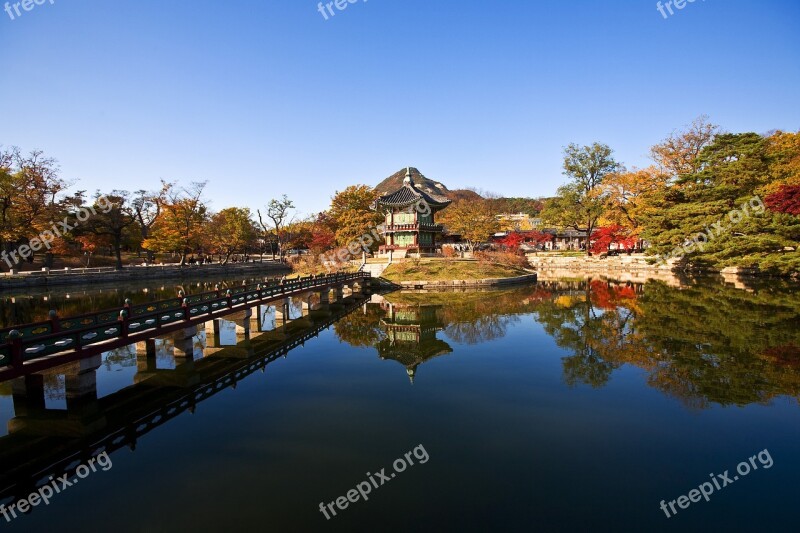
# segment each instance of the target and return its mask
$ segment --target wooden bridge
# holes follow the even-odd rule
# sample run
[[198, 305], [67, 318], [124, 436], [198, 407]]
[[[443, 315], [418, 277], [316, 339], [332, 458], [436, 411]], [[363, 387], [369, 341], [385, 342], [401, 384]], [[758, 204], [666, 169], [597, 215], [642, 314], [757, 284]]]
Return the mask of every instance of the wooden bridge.
[[46, 370], [67, 363], [91, 357], [110, 350], [183, 330], [190, 330], [200, 324], [240, 311], [282, 300], [286, 301], [284, 308], [288, 307], [288, 298], [293, 297], [318, 295], [320, 304], [328, 304], [331, 291], [336, 291], [336, 300], [340, 300], [345, 287], [359, 293], [370, 283], [370, 274], [366, 272], [317, 276], [244, 286], [179, 297], [133, 306], [128, 300], [122, 307], [74, 317], [62, 318], [51, 310], [49, 320], [0, 330], [0, 382]]

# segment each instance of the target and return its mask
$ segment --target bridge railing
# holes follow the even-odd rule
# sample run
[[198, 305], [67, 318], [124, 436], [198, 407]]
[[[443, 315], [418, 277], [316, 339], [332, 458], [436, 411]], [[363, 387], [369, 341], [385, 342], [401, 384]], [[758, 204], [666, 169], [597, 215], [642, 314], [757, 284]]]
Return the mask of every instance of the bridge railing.
[[133, 306], [128, 300], [122, 307], [61, 319], [51, 310], [49, 320], [0, 330], [0, 368], [10, 366], [21, 366], [28, 361], [71, 350], [78, 351], [101, 342], [122, 338], [145, 331], [162, 329], [180, 322], [195, 322], [200, 317], [247, 304], [252, 304], [301, 291], [335, 285], [346, 282], [360, 280], [371, 277], [368, 271], [289, 279], [277, 282], [246, 285], [186, 296], [182, 296]]

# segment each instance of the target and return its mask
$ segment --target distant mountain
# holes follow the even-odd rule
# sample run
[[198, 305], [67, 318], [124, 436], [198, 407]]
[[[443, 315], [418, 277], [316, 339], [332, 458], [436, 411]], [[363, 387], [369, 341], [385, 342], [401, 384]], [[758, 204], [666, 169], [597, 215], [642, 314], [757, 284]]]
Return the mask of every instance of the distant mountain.
[[[426, 192], [435, 194], [442, 195], [454, 201], [466, 199], [471, 200], [483, 198], [474, 191], [464, 189], [450, 190], [444, 184], [429, 179], [422, 174], [414, 167], [410, 167], [410, 172], [413, 180], [416, 187]], [[376, 189], [381, 195], [385, 195], [394, 192], [402, 187], [407, 171], [405, 167], [387, 178], [377, 185]]]

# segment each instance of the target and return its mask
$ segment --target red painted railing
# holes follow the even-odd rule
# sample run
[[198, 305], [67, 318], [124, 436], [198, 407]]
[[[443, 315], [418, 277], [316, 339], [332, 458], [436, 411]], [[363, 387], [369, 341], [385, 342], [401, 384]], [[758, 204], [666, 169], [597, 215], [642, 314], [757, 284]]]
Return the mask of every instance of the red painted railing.
[[420, 223], [415, 223], [413, 224], [402, 224], [386, 225], [384, 231], [387, 232], [410, 231], [423, 231], [442, 232], [444, 228], [443, 225]]

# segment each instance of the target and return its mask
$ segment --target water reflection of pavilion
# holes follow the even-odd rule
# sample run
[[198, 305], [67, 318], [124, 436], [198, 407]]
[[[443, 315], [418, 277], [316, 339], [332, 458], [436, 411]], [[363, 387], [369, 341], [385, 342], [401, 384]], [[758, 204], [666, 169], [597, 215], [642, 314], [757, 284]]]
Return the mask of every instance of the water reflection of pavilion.
[[381, 326], [387, 336], [377, 344], [377, 348], [381, 359], [389, 359], [397, 361], [405, 367], [410, 380], [413, 383], [417, 368], [420, 364], [435, 357], [453, 352], [452, 348], [444, 341], [436, 337], [437, 332], [443, 329], [437, 313], [442, 306], [429, 306], [401, 305], [385, 302], [386, 315], [381, 321]]

